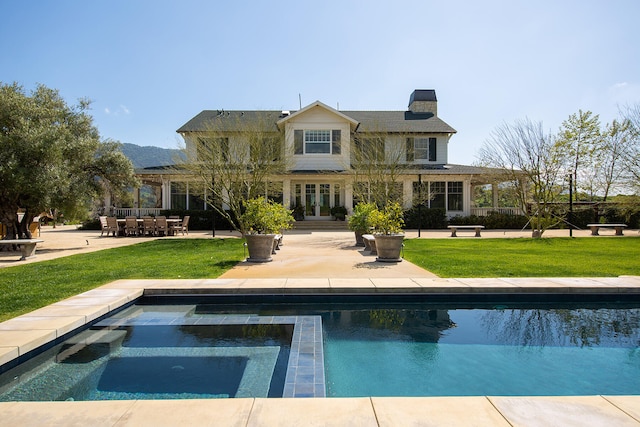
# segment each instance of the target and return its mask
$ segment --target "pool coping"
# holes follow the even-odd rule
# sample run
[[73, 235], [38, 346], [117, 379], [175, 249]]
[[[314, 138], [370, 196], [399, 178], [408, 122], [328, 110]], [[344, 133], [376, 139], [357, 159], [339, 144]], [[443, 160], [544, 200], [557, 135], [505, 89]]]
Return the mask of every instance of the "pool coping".
[[[640, 275], [596, 278], [466, 278], [452, 279], [430, 278], [272, 279], [118, 280], [29, 313], [0, 323], [0, 366], [7, 364], [135, 300], [144, 295], [177, 295], [212, 294], [216, 295], [373, 294], [441, 295], [488, 294], [623, 295], [640, 294]], [[232, 418], [245, 421], [226, 425], [281, 425], [282, 418], [275, 418], [269, 424], [269, 414], [273, 411], [287, 414], [289, 423], [299, 415], [299, 420], [325, 419], [338, 420], [334, 425], [353, 422], [354, 418], [344, 419], [345, 414], [362, 417], [363, 425], [390, 425], [434, 415], [426, 410], [437, 402], [440, 412], [449, 405], [465, 409], [458, 415], [448, 412], [442, 422], [469, 414], [467, 421], [476, 423], [478, 415], [471, 414], [471, 408], [487, 416], [494, 424], [505, 420], [528, 423], [547, 416], [554, 420], [572, 414], [590, 425], [596, 425], [595, 420], [614, 417], [622, 425], [640, 425], [640, 396], [545, 396], [541, 397], [478, 397], [372, 398], [232, 399], [214, 403], [204, 400], [203, 407], [220, 407], [237, 415]], [[101, 412], [92, 410], [76, 413], [78, 408], [110, 408], [109, 413], [121, 412], [135, 418], [143, 412], [135, 407], [155, 407], [154, 401], [122, 401], [110, 404], [103, 402], [0, 402], [0, 414], [3, 420], [23, 420], [32, 414], [56, 412], [68, 417], [82, 416], [94, 419]], [[177, 406], [184, 409], [183, 415], [193, 416], [190, 402], [172, 402], [152, 411], [153, 416], [142, 420], [144, 425], [153, 425], [152, 419], [158, 421], [160, 412], [171, 417]], [[103, 425], [117, 425], [119, 418], [113, 423]], [[406, 405], [408, 409], [398, 410]]]

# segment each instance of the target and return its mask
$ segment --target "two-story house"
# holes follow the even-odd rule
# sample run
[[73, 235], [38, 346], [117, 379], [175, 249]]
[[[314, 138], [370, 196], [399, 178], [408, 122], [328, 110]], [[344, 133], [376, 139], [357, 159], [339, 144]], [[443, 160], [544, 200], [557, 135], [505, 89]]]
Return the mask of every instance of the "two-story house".
[[[471, 214], [473, 186], [483, 184], [485, 169], [477, 167], [449, 164], [448, 145], [456, 130], [438, 117], [436, 92], [432, 90], [416, 90], [410, 95], [408, 109], [395, 111], [344, 111], [335, 109], [317, 101], [297, 111], [239, 111], [205, 110], [176, 130], [184, 139], [187, 152], [202, 143], [204, 135], [211, 129], [228, 136], [223, 143], [231, 145], [259, 119], [262, 127], [284, 138], [284, 146], [291, 159], [284, 174], [273, 179], [278, 182], [279, 194], [272, 195], [287, 207], [304, 206], [306, 220], [330, 220], [330, 207], [343, 205], [350, 211], [356, 202], [366, 193], [367, 178], [363, 162], [377, 162], [392, 165], [395, 196], [408, 208], [413, 205], [419, 191], [425, 206], [446, 209], [448, 217]], [[185, 174], [156, 168], [148, 168], [137, 172], [143, 183], [156, 188], [157, 197], [156, 206], [137, 206], [169, 209], [207, 209], [205, 190]], [[364, 159], [356, 151], [367, 154]], [[378, 191], [370, 187], [367, 191]]]

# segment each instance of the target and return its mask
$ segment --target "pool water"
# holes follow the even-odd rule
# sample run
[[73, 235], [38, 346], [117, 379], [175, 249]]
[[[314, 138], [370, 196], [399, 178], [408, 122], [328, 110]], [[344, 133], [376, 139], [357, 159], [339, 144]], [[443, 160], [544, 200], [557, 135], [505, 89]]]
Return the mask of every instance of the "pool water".
[[0, 377], [0, 401], [163, 399], [248, 397], [282, 397], [293, 332], [293, 324], [270, 324], [248, 323], [249, 316], [209, 316], [205, 318], [194, 315], [195, 306], [133, 307], [102, 321], [30, 361], [7, 372]]
[[[471, 309], [441, 310], [389, 310], [381, 309], [332, 313], [324, 318], [327, 395], [336, 397], [357, 396], [461, 396], [484, 395], [557, 395], [640, 394], [640, 310], [582, 309], [517, 309], [495, 310]], [[348, 327], [343, 327], [345, 316], [349, 317]]]
[[370, 396], [569, 395], [640, 395], [640, 303], [593, 306], [562, 304], [495, 306], [484, 304], [381, 303], [265, 304], [237, 305], [211, 303], [152, 305], [142, 301], [78, 334], [37, 357], [0, 375], [0, 400], [73, 400], [320, 396], [343, 397]]

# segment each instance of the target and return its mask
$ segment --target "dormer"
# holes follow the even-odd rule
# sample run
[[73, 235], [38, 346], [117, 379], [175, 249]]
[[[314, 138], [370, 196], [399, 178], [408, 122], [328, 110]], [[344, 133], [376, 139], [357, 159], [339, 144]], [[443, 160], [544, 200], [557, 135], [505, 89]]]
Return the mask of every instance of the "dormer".
[[408, 108], [410, 112], [415, 113], [431, 113], [435, 116], [437, 116], [437, 100], [435, 90], [431, 89], [425, 90], [416, 89], [410, 96], [409, 104]]

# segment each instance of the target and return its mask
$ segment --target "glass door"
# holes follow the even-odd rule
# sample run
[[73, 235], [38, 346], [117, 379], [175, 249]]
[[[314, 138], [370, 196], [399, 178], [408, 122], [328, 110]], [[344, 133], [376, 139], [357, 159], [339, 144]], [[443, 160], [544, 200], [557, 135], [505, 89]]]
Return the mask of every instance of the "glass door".
[[305, 218], [310, 219], [322, 219], [330, 217], [331, 188], [331, 184], [305, 184]]

